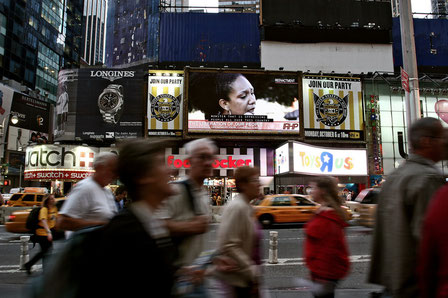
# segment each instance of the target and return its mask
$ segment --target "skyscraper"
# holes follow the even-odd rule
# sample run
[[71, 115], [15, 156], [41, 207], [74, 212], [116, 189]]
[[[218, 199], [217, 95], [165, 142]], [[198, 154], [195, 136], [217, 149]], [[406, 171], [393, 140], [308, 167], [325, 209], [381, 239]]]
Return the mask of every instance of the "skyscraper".
[[108, 1], [107, 18], [106, 60], [106, 65], [110, 67], [118, 65], [128, 64], [133, 62], [145, 60], [149, 62], [157, 61], [158, 57], [159, 11], [159, 0], [122, 0], [118, 1]]
[[31, 0], [27, 1], [21, 0], [14, 1], [0, 1], [0, 76], [4, 79], [10, 79], [20, 83], [26, 88], [36, 89], [51, 102], [56, 101], [58, 72], [62, 68], [78, 67], [81, 41], [81, 33], [82, 2], [78, 0]]
[[85, 62], [90, 65], [96, 64], [97, 62], [104, 63], [105, 32], [106, 13], [107, 1], [105, 0], [84, 0], [83, 21], [84, 24], [82, 57]]
[[448, 0], [431, 0], [432, 13], [439, 14], [434, 17], [436, 18], [447, 18], [448, 6]]

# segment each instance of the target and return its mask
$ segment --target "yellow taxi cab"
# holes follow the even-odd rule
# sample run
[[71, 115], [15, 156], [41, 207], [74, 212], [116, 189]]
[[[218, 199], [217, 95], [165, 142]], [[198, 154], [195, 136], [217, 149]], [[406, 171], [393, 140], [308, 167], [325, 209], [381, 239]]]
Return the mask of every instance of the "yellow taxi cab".
[[[31, 232], [26, 228], [26, 222], [29, 215], [32, 209], [30, 208], [31, 209], [26, 209], [13, 212], [8, 218], [8, 220], [5, 224], [6, 231], [13, 233], [27, 233]], [[56, 207], [60, 210], [62, 206], [66, 199], [66, 197], [61, 197], [56, 199]]]
[[308, 221], [319, 207], [319, 205], [303, 195], [289, 194], [284, 194], [282, 195], [271, 195], [267, 196], [262, 200], [256, 202], [254, 207], [255, 211], [255, 216], [264, 227], [268, 227], [275, 223], [300, 223]]
[[26, 187], [23, 192], [13, 194], [8, 201], [8, 206], [13, 207], [40, 206], [44, 197], [47, 193], [47, 189], [45, 188], [33, 187]]
[[[270, 195], [261, 200], [259, 200], [253, 203], [255, 211], [255, 216], [264, 227], [268, 227], [276, 223], [303, 223], [308, 221], [313, 216], [320, 205], [311, 200], [310, 196], [294, 194], [280, 194], [278, 195]], [[344, 206], [343, 207], [347, 213], [348, 220], [352, 219], [352, 214], [350, 210]]]

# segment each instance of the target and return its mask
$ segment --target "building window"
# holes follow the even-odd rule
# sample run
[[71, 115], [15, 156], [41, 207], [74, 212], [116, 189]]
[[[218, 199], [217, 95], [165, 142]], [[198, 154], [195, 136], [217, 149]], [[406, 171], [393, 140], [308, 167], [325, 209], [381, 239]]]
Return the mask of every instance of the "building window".
[[0, 14], [0, 34], [6, 35], [7, 17], [2, 14]]
[[25, 43], [31, 47], [35, 49], [37, 46], [37, 37], [32, 34], [33, 33], [28, 32], [25, 39]]
[[32, 16], [29, 16], [28, 24], [36, 30], [38, 30], [38, 23], [37, 19]]
[[37, 62], [38, 66], [36, 74], [36, 87], [42, 91], [43, 91], [43, 94], [48, 94], [49, 100], [56, 101], [57, 88], [58, 80], [57, 82], [60, 60], [60, 56], [55, 52], [41, 43], [39, 43], [38, 52]]
[[18, 76], [21, 76], [21, 67], [20, 63], [17, 62], [13, 60], [10, 60], [10, 65], [9, 69], [11, 73], [13, 73]]
[[42, 6], [41, 17], [54, 27], [56, 29], [60, 32], [62, 32], [63, 10], [63, 5], [58, 1], [47, 0], [43, 0], [42, 2]]

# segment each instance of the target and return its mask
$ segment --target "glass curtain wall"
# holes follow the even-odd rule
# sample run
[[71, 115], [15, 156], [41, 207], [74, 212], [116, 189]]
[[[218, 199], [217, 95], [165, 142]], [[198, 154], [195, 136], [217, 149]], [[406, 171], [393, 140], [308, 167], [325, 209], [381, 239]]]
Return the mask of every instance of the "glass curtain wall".
[[[405, 98], [405, 94], [401, 87], [399, 80], [387, 78], [364, 79], [364, 91], [366, 100], [370, 100], [370, 96], [376, 96], [379, 100], [379, 119], [381, 134], [381, 147], [384, 175], [387, 176], [404, 161], [399, 152], [398, 133], [402, 131], [404, 138], [404, 151], [408, 153], [406, 113]], [[420, 80], [420, 97], [421, 113], [422, 117], [432, 117], [440, 119], [443, 125], [448, 128], [448, 123], [441, 118], [442, 112], [439, 107], [446, 101], [448, 105], [448, 85], [442, 81], [430, 80]], [[443, 161], [438, 164], [445, 176], [448, 176], [448, 161]]]

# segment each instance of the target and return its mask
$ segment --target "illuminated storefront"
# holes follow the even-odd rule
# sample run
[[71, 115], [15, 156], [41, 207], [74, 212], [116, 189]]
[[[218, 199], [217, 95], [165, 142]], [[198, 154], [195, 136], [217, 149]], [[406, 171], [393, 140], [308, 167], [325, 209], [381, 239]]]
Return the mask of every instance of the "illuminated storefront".
[[[234, 177], [234, 171], [241, 166], [251, 166], [260, 168], [260, 180], [265, 194], [269, 193], [274, 190], [273, 178], [274, 172], [273, 164], [274, 156], [274, 150], [266, 148], [219, 148], [215, 159], [212, 164], [213, 170], [213, 176], [204, 180], [204, 185], [207, 189], [209, 193], [212, 205], [222, 205], [233, 198], [236, 193]], [[187, 175], [190, 167], [190, 162], [183, 148], [167, 148], [165, 152], [166, 161], [168, 166], [173, 169], [175, 179], [181, 179]]]
[[58, 189], [61, 193], [66, 193], [70, 189], [64, 189], [67, 184], [63, 182], [75, 183], [92, 175], [94, 171], [93, 166], [93, 162], [96, 155], [101, 152], [116, 152], [114, 148], [110, 147], [96, 147], [72, 145], [40, 145], [30, 146], [26, 148], [24, 180], [51, 182], [52, 193]]
[[276, 191], [279, 193], [287, 192], [292, 193], [298, 193], [305, 192], [308, 185], [316, 176], [327, 175], [332, 176], [337, 178], [341, 184], [352, 183], [358, 183], [364, 185], [367, 183], [368, 170], [367, 163], [367, 149], [325, 147], [316, 146], [298, 142], [290, 141], [278, 147], [275, 152], [275, 182], [277, 187]]

